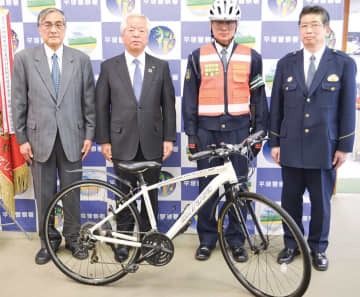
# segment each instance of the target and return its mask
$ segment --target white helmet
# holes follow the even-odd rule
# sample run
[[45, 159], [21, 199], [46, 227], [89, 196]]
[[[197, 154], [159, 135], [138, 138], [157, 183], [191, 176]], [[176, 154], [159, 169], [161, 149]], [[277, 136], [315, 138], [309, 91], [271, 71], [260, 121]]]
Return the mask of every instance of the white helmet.
[[219, 20], [226, 21], [237, 21], [240, 19], [241, 13], [240, 7], [237, 5], [237, 1], [235, 0], [215, 0], [209, 11], [209, 17], [210, 21], [215, 21]]

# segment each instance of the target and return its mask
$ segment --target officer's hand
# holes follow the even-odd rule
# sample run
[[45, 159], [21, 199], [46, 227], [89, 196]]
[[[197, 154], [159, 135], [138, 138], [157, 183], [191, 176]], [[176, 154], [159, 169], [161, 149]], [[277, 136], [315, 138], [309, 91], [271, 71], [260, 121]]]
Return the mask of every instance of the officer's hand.
[[271, 156], [278, 165], [280, 165], [280, 147], [272, 147], [271, 150]]
[[188, 148], [191, 154], [194, 154], [200, 151], [201, 150], [201, 146], [199, 137], [195, 135], [196, 136], [190, 136], [192, 135], [188, 136]]
[[332, 164], [333, 165], [333, 169], [335, 170], [337, 169], [346, 161], [347, 153], [342, 151], [337, 150], [335, 153]]

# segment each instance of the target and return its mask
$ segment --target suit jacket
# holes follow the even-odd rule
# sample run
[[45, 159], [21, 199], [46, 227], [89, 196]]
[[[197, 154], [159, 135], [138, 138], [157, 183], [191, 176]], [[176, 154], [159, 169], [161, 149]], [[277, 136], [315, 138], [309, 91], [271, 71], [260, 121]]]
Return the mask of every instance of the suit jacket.
[[112, 58], [102, 63], [100, 75], [96, 87], [96, 108], [97, 112], [96, 131], [96, 142], [100, 144], [107, 143], [112, 143], [112, 158], [119, 160], [132, 160], [136, 154], [140, 143], [144, 157], [149, 160], [154, 159], [161, 158], [163, 150], [163, 141], [176, 141], [176, 123], [175, 100], [174, 88], [172, 82], [169, 67], [167, 62], [146, 54], [145, 63], [144, 75], [140, 99], [138, 104], [134, 94], [124, 54]]
[[67, 159], [71, 162], [79, 161], [81, 157], [81, 150], [84, 139], [93, 139], [95, 135], [95, 104], [94, 79], [91, 64], [88, 56], [77, 50], [64, 46], [62, 67], [58, 99], [56, 96], [44, 47], [40, 46], [26, 49], [16, 54], [14, 58], [11, 93], [12, 99], [12, 108], [16, 137], [19, 144], [30, 142], [34, 156], [34, 160], [41, 162], [47, 161], [51, 153], [58, 133]]
[[332, 168], [332, 160], [336, 150], [351, 152], [353, 147], [355, 128], [356, 74], [356, 66], [353, 60], [343, 52], [326, 48], [318, 66], [316, 74], [308, 91], [304, 79], [303, 50], [289, 54], [281, 59], [278, 63], [272, 90], [270, 114], [270, 138], [269, 146], [274, 147], [280, 145], [280, 163], [285, 166], [301, 168], [315, 168], [328, 169]]

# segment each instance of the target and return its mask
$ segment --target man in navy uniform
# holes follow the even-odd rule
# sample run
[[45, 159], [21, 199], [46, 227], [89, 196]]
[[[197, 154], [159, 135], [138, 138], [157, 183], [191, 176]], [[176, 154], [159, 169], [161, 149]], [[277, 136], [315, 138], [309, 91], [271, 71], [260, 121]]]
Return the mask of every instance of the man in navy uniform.
[[[356, 66], [353, 60], [343, 52], [329, 49], [325, 43], [325, 39], [330, 30], [328, 12], [320, 6], [305, 6], [300, 14], [299, 21], [300, 37], [305, 49], [288, 54], [278, 62], [272, 92], [270, 112], [270, 138], [271, 154], [273, 158], [282, 168], [283, 187], [282, 192], [282, 206], [294, 219], [302, 231], [303, 195], [306, 188], [310, 192], [311, 212], [311, 218], [308, 239], [314, 268], [321, 271], [328, 270], [328, 260], [325, 253], [327, 248], [330, 223], [330, 201], [334, 187], [337, 169], [345, 162], [347, 153], [352, 151], [354, 139], [356, 86]], [[285, 248], [278, 254], [278, 263], [290, 263], [299, 253], [295, 240], [285, 228], [284, 242]]]
[[[250, 125], [250, 104], [256, 108], [252, 119], [254, 124], [253, 131], [266, 129], [268, 111], [262, 76], [262, 63], [261, 56], [254, 50], [236, 43], [234, 39], [238, 21], [241, 13], [236, 1], [216, 0], [210, 10], [211, 31], [215, 41], [196, 50], [189, 55], [183, 94], [182, 110], [185, 132], [188, 136], [189, 149], [193, 153], [197, 151], [207, 149], [207, 145], [225, 143], [238, 144], [249, 135]], [[197, 260], [207, 260], [216, 244], [217, 238], [217, 223], [215, 218], [210, 216], [214, 204], [218, 195], [214, 195], [199, 211], [197, 227], [200, 243], [195, 255]], [[243, 248], [244, 240], [240, 225], [231, 220], [226, 232], [226, 236], [235, 261], [244, 262], [248, 260], [247, 251]], [[247, 175], [247, 160], [239, 156], [233, 156], [231, 160], [238, 176], [243, 177]], [[217, 159], [210, 162], [206, 159], [197, 161], [198, 170], [220, 165], [221, 160]], [[199, 183], [200, 192], [205, 188], [212, 178], [208, 178], [200, 178]]]

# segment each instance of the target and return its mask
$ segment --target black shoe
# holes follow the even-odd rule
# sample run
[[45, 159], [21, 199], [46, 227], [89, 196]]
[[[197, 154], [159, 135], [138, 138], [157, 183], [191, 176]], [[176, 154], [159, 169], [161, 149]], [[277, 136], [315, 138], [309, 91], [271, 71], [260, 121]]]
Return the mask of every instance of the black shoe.
[[51, 258], [49, 253], [48, 252], [46, 248], [41, 248], [36, 255], [35, 259], [35, 263], [39, 265], [41, 265], [45, 264], [49, 262]]
[[50, 242], [52, 249], [55, 253], [58, 250], [61, 244], [62, 238], [60, 233], [52, 226], [49, 229], [49, 234]]
[[289, 248], [284, 248], [278, 255], [277, 262], [278, 264], [282, 264], [284, 263], [288, 264], [292, 262], [294, 258], [300, 254], [298, 248], [293, 249]]
[[117, 262], [123, 262], [127, 260], [129, 255], [129, 248], [125, 246], [120, 245], [117, 247], [116, 247], [112, 245], [112, 248], [114, 253], [114, 257]]
[[71, 251], [73, 256], [74, 257], [81, 260], [86, 259], [88, 256], [88, 251], [87, 249], [83, 247], [82, 243], [80, 242], [80, 238], [77, 236], [73, 236], [75, 237], [66, 238], [65, 241], [65, 248]]
[[198, 260], [203, 261], [209, 259], [209, 258], [211, 254], [212, 248], [209, 247], [204, 245], [201, 245], [196, 251], [195, 258]]
[[328, 260], [326, 254], [323, 252], [311, 252], [312, 259], [312, 263], [315, 269], [319, 271], [326, 271], [328, 268]]
[[237, 262], [246, 262], [248, 259], [248, 255], [246, 249], [242, 247], [232, 247], [230, 248], [234, 259]]

